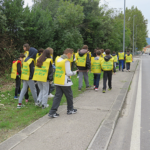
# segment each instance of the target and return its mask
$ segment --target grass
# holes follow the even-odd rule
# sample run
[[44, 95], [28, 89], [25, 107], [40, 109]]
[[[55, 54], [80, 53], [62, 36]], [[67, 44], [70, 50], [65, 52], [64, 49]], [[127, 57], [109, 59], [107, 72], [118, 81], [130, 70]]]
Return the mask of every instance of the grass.
[[[30, 91], [29, 93], [30, 97], [29, 98], [29, 102], [26, 104], [24, 99], [22, 103], [26, 106], [20, 109], [17, 109], [18, 100], [16, 100], [14, 99], [15, 87], [13, 86], [14, 87], [10, 90], [7, 90], [3, 92], [1, 90], [0, 95], [0, 103], [5, 105], [4, 106], [0, 106], [0, 142], [4, 141], [5, 140], [11, 136], [24, 128], [36, 120], [42, 117], [48, 113], [52, 105], [52, 99], [50, 99], [49, 98], [48, 103], [50, 106], [49, 108], [43, 109], [34, 106], [34, 101], [32, 97]], [[74, 98], [78, 96], [83, 92], [85, 91], [85, 84], [83, 81], [83, 86], [82, 91], [78, 91], [78, 81], [77, 76], [72, 76], [71, 78], [73, 82], [72, 90], [73, 92], [73, 96]], [[89, 84], [93, 86], [93, 74], [91, 73], [89, 73]], [[65, 103], [66, 101], [66, 100], [65, 96], [63, 96], [61, 101], [61, 105]], [[55, 94], [55, 90], [54, 92], [51, 94]]]

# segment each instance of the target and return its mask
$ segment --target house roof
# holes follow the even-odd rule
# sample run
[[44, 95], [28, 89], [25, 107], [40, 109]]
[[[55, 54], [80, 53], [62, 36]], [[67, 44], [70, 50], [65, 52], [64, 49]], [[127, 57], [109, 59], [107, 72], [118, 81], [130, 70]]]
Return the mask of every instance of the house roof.
[[147, 46], [146, 47], [146, 48], [150, 48], [150, 45], [149, 45]]

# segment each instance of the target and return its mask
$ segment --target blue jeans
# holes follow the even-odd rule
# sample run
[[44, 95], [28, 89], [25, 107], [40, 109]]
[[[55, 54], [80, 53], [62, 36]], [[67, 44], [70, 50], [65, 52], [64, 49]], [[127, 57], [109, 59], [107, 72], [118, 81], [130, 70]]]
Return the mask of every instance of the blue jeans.
[[94, 74], [94, 84], [95, 88], [98, 88], [99, 87], [100, 75], [102, 74]]
[[119, 69], [120, 71], [120, 66], [122, 66], [122, 71], [124, 67], [124, 60], [119, 60]]

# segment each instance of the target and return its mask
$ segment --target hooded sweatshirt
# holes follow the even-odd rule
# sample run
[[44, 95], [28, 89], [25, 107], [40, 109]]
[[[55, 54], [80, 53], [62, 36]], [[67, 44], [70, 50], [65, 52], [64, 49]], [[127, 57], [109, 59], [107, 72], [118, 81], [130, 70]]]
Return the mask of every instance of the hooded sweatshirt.
[[[106, 55], [104, 58], [106, 62], [110, 60], [112, 57], [110, 55]], [[116, 72], [116, 70], [114, 64], [113, 65], [113, 71]]]
[[[90, 65], [92, 65], [90, 63], [89, 54], [87, 54], [86, 62], [86, 66], [84, 67], [78, 66], [79, 71], [84, 71], [82, 72], [86, 71], [85, 72], [90, 69]], [[88, 52], [86, 49], [83, 49], [79, 51], [79, 56], [81, 57]]]
[[[38, 52], [35, 48], [31, 47], [30, 47], [29, 51], [29, 55], [28, 56], [25, 60], [26, 63], [30, 58], [31, 58], [35, 59], [36, 57], [37, 52]], [[33, 78], [34, 70], [34, 62], [33, 60], [29, 66], [30, 70], [30, 75], [29, 80]]]

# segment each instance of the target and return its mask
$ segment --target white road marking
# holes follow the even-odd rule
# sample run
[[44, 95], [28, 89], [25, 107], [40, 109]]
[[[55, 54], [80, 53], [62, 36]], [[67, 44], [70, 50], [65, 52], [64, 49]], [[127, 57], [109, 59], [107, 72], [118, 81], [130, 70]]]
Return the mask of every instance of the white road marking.
[[138, 87], [136, 101], [134, 116], [132, 131], [131, 137], [130, 150], [140, 150], [140, 137], [141, 131], [140, 133], [141, 127], [141, 95], [142, 85], [141, 81], [142, 77], [142, 58], [141, 60], [140, 67], [139, 78]]

